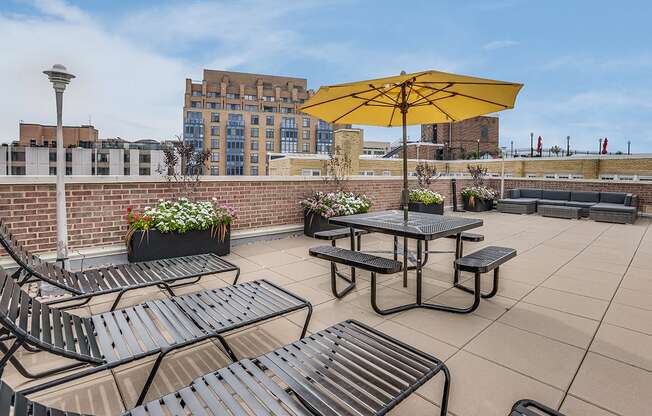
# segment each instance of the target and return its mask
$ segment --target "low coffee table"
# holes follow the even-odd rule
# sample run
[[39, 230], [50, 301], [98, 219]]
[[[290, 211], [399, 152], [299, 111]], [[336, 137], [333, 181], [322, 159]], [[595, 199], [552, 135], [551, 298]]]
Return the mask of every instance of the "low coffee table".
[[571, 219], [579, 219], [581, 215], [581, 208], [577, 207], [564, 206], [546, 205], [538, 205], [538, 213], [542, 216], [547, 217], [551, 217]]

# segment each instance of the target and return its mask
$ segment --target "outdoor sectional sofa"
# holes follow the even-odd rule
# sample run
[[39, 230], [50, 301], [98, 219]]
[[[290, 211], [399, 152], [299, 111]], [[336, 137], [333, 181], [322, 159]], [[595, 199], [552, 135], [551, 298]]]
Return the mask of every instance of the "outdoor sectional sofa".
[[541, 206], [563, 206], [579, 208], [581, 216], [597, 221], [621, 223], [634, 223], [637, 217], [638, 197], [632, 194], [617, 192], [603, 192], [569, 191], [534, 189], [523, 188], [509, 190], [509, 197], [498, 200], [498, 211], [503, 212], [525, 214], [534, 213]]

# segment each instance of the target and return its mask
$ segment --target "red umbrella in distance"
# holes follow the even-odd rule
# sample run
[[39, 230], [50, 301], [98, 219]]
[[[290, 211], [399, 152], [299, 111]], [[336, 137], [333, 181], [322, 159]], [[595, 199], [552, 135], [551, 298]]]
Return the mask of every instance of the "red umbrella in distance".
[[536, 149], [537, 153], [541, 154], [542, 150], [542, 138], [543, 137], [539, 136], [537, 142], [537, 147]]
[[605, 138], [603, 142], [602, 149], [601, 153], [603, 154], [607, 154], [608, 138]]

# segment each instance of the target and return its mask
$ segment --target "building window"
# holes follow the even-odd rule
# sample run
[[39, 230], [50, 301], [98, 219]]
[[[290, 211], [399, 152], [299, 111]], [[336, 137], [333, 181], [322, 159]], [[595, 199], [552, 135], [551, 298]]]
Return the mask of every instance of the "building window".
[[258, 166], [251, 166], [250, 169], [250, 174], [253, 176], [258, 176], [259, 172], [258, 170]]
[[239, 99], [240, 97], [239, 93], [227, 93], [226, 96], [227, 99]]
[[243, 107], [239, 104], [227, 104], [227, 109], [229, 110], [236, 111], [240, 111], [242, 108]]
[[258, 138], [259, 136], [259, 130], [256, 126], [256, 128], [251, 128], [250, 133], [250, 137], [254, 138]]
[[213, 109], [217, 109], [219, 108], [219, 104], [215, 102], [208, 102], [206, 108]]
[[316, 143], [316, 152], [320, 154], [330, 154], [331, 150], [332, 140], [332, 126], [328, 123], [321, 120], [317, 120]]
[[321, 173], [320, 169], [302, 169], [302, 176], [320, 176], [321, 174]]
[[489, 140], [489, 130], [487, 126], [481, 126], [480, 132], [482, 141], [484, 142], [488, 142]]
[[56, 152], [50, 151], [49, 154], [49, 161], [52, 162], [56, 162], [57, 158], [57, 156]]
[[282, 125], [280, 132], [280, 140], [281, 146], [280, 151], [283, 153], [294, 153], [298, 152], [298, 130], [296, 127], [295, 118], [283, 118]]
[[218, 126], [211, 126], [211, 136], [220, 136], [220, 127]]
[[212, 153], [211, 154], [211, 162], [219, 162], [219, 153], [214, 152]]
[[258, 107], [255, 105], [249, 105], [245, 104], [244, 106], [244, 110], [249, 112], [253, 112], [258, 111]]
[[303, 130], [302, 136], [304, 140], [309, 140], [310, 138], [310, 131], [308, 130]]
[[258, 125], [259, 123], [259, 116], [257, 115], [251, 115], [251, 124], [254, 125]]
[[275, 107], [267, 106], [263, 106], [263, 112], [267, 112], [272, 113], [277, 112]]
[[[36, 139], [30, 139], [30, 146], [36, 146], [37, 142], [36, 143]], [[45, 142], [44, 143], [45, 145]]]
[[266, 139], [273, 139], [274, 137], [274, 131], [275, 130], [267, 128], [269, 129], [266, 129]]
[[49, 175], [53, 176], [56, 175], [56, 167], [50, 166], [49, 169]]
[[527, 173], [526, 176], [528, 178], [535, 178], [538, 176], [534, 173]]
[[139, 175], [144, 176], [149, 176], [150, 174], [150, 168], [148, 167], [144, 168], [140, 168], [139, 171]]
[[125, 176], [129, 176], [130, 174], [130, 168], [129, 166], [125, 166], [123, 170], [124, 177]]
[[228, 114], [228, 118], [226, 144], [226, 175], [244, 175], [244, 120], [242, 114]]
[[110, 171], [108, 167], [97, 167], [97, 169], [96, 174], [99, 175], [105, 175], [105, 176], [110, 174]]
[[26, 175], [26, 171], [25, 166], [11, 166], [11, 175]]
[[572, 179], [584, 179], [584, 175], [580, 174], [573, 174], [572, 177]]
[[214, 149], [218, 149], [220, 147], [219, 144], [219, 139], [211, 139], [211, 148]]
[[274, 124], [274, 116], [266, 116], [266, 125], [269, 126], [273, 126]]
[[192, 92], [192, 96], [202, 96], [202, 95], [201, 91], [195, 90], [193, 91]]
[[98, 162], [103, 163], [107, 163], [109, 160], [108, 154], [104, 153], [98, 153], [97, 163]]
[[256, 153], [252, 153], [250, 156], [250, 163], [255, 164], [257, 164], [259, 160], [258, 158], [258, 154]]
[[308, 117], [303, 117], [302, 120], [302, 127], [305, 128], [309, 128], [310, 126], [310, 118]]
[[202, 108], [201, 102], [199, 101], [191, 101], [191, 108]]
[[383, 172], [383, 176], [391, 176], [391, 171], [389, 170], [384, 170]]
[[273, 96], [263, 96], [263, 101], [272, 102], [276, 101], [275, 100], [275, 97]]
[[374, 176], [374, 171], [372, 170], [365, 170], [360, 172], [360, 175], [365, 176]]
[[139, 162], [142, 163], [150, 163], [151, 161], [151, 155], [149, 154], [139, 154]]
[[218, 113], [213, 112], [212, 114], [211, 112], [211, 122], [216, 123], [218, 123], [220, 120], [220, 114]]
[[218, 176], [219, 174], [219, 166], [211, 166], [210, 171], [212, 176]]
[[210, 97], [215, 98], [220, 96], [221, 95], [217, 92], [207, 92], [207, 97]]
[[304, 153], [308, 153], [310, 151], [309, 147], [309, 143], [303, 143], [303, 151]]
[[259, 150], [259, 143], [256, 139], [255, 141], [251, 141], [251, 149], [252, 151], [256, 151]]
[[281, 113], [287, 114], [291, 114], [294, 113], [294, 109], [290, 107], [280, 107]]
[[266, 150], [268, 151], [272, 151], [274, 150], [273, 146], [273, 142], [271, 141], [266, 141]]
[[244, 99], [247, 100], [257, 100], [257, 96], [255, 95], [246, 95], [248, 94], [244, 95]]

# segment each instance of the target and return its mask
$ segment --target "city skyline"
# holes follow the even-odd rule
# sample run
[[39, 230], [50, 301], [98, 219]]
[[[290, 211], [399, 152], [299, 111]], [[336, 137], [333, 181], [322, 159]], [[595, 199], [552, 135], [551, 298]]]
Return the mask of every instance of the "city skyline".
[[[53, 123], [53, 95], [41, 71], [55, 63], [62, 63], [78, 76], [66, 91], [63, 122], [67, 124], [87, 124], [90, 117], [105, 137], [116, 137], [168, 139], [181, 133], [184, 79], [200, 79], [204, 68], [308, 78], [308, 88], [398, 73], [434, 69], [525, 83], [514, 110], [500, 114], [502, 146], [529, 147], [530, 131], [543, 137], [545, 147], [556, 144], [565, 147], [566, 136], [570, 134], [572, 149], [597, 150], [599, 138], [608, 137], [610, 151], [627, 150], [627, 140], [632, 140], [632, 152], [652, 152], [651, 83], [647, 74], [652, 67], [652, 54], [644, 39], [650, 38], [645, 19], [651, 6], [643, 2], [627, 9], [609, 3], [575, 2], [571, 5], [554, 2], [539, 4], [523, 1], [414, 3], [411, 8], [382, 2], [371, 10], [361, 2], [303, 2], [299, 4], [253, 1], [234, 3], [198, 1], [188, 5], [181, 2], [93, 2], [33, 1], [10, 1], [0, 6], [0, 46], [13, 52], [0, 64], [0, 71], [5, 75], [7, 95], [0, 105], [0, 142], [17, 139], [18, 121]], [[396, 130], [363, 126], [366, 139], [393, 141], [401, 134]], [[419, 126], [410, 128], [411, 139], [419, 137]], [[329, 30], [335, 20], [340, 30]]]

